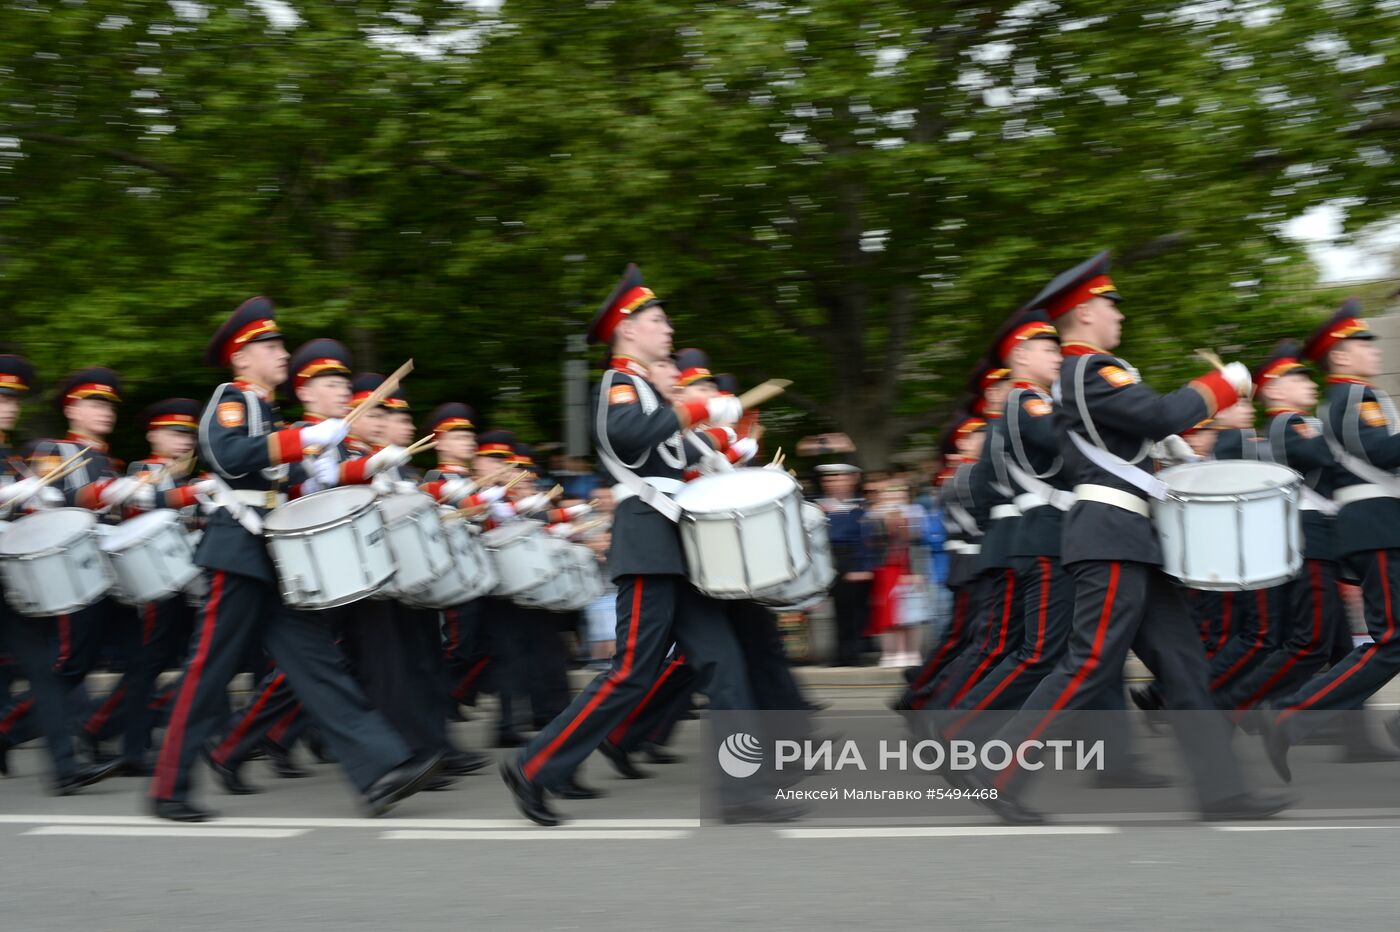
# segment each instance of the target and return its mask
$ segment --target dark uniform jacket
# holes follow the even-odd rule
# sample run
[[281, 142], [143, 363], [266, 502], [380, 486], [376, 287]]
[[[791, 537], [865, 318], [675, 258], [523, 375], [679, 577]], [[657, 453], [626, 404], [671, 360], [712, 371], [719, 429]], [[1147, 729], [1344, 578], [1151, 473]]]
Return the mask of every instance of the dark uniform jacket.
[[[1273, 461], [1291, 468], [1302, 475], [1305, 483], [1321, 497], [1330, 498], [1333, 492], [1337, 465], [1321, 429], [1321, 422], [1298, 411], [1281, 409], [1269, 412], [1270, 418], [1265, 434], [1269, 456]], [[1336, 519], [1318, 510], [1305, 508], [1301, 513], [1305, 558], [1332, 561], [1337, 560]]]
[[[1009, 394], [1005, 414], [1008, 462], [1015, 464], [1018, 469], [1059, 491], [1068, 491], [1054, 415], [1054, 404], [1049, 393], [1032, 383], [1017, 381]], [[1064, 512], [1053, 505], [1046, 504], [1023, 510], [1010, 550], [1011, 556], [1060, 556]], [[1007, 476], [1018, 496], [1031, 490], [1020, 483], [1013, 473]]]
[[[71, 433], [61, 440], [41, 440], [36, 443], [30, 455], [31, 468], [39, 476], [45, 475], [89, 445], [93, 447], [78, 460], [78, 467], [55, 484], [62, 493], [67, 506], [84, 508], [95, 511], [101, 508], [100, 494], [112, 480], [123, 475], [124, 465], [111, 457], [105, 443]], [[118, 516], [112, 515], [104, 520], [115, 522]]]
[[[1091, 445], [1102, 448], [1151, 473], [1155, 467], [1148, 454], [1150, 444], [1187, 429], [1214, 414], [1218, 401], [1203, 379], [1162, 396], [1140, 382], [1136, 371], [1118, 357], [1074, 341], [1064, 345], [1064, 360], [1059, 379], [1060, 402], [1055, 414], [1066, 478], [1072, 485], [1095, 484], [1126, 492], [1146, 503], [1150, 497], [1129, 482], [1089, 460], [1070, 438], [1071, 431]], [[1080, 499], [1065, 516], [1062, 543], [1062, 562], [1123, 560], [1161, 566], [1161, 549], [1150, 518], [1114, 505]]]
[[979, 513], [987, 516], [981, 526], [985, 529], [978, 566], [979, 571], [999, 570], [1010, 567], [1011, 548], [1020, 522], [1019, 516], [1005, 515], [998, 517], [991, 516], [993, 509], [1011, 505], [1015, 492], [1006, 469], [1008, 440], [1005, 417], [989, 416], [983, 456], [971, 473], [971, 487]]
[[[1363, 380], [1334, 377], [1329, 379], [1327, 395], [1320, 410], [1323, 433], [1348, 453], [1384, 472], [1400, 470], [1400, 429], [1393, 404], [1386, 394]], [[1400, 498], [1380, 497], [1343, 504], [1337, 517], [1336, 532], [1337, 552], [1343, 556], [1368, 551], [1400, 547]], [[1336, 491], [1368, 482], [1339, 464], [1333, 474]]]
[[984, 539], [983, 528], [986, 524], [985, 495], [980, 502], [973, 491], [976, 476], [984, 473], [978, 469], [978, 461], [962, 463], [942, 486], [941, 504], [948, 518], [949, 540], [959, 542], [960, 546], [950, 548], [950, 554], [947, 585], [951, 590], [969, 586], [977, 576], [981, 560], [980, 549]]
[[[308, 478], [301, 464], [302, 448], [299, 428], [286, 429], [276, 405], [252, 384], [236, 381], [218, 386], [201, 416], [199, 431], [200, 456], [212, 472], [234, 491], [266, 493], [259, 505], [252, 505], [258, 515], [264, 518], [276, 501], [265, 496], [284, 492]], [[275, 572], [263, 538], [246, 530], [225, 507], [212, 512], [196, 552], [195, 562], [203, 567], [252, 577], [275, 584]]]

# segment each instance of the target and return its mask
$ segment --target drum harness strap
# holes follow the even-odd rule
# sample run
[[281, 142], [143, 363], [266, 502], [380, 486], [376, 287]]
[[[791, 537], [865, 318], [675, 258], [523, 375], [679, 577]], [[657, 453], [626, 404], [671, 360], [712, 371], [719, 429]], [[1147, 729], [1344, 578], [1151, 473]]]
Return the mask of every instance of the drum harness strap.
[[[965, 488], [967, 480], [963, 476], [970, 471], [969, 467], [956, 470], [952, 478], [953, 490], [956, 494], [956, 500], [945, 495], [943, 504], [947, 512], [969, 537], [983, 537], [983, 532], [970, 512], [969, 490]], [[976, 547], [980, 552], [980, 545], [969, 541], [967, 547]], [[965, 548], [963, 552], [975, 552]]]
[[[1081, 421], [1093, 442], [1086, 441], [1077, 431], [1069, 430], [1069, 437], [1079, 451], [1091, 462], [1157, 500], [1165, 500], [1167, 496], [1167, 485], [1136, 464], [1145, 457], [1151, 445], [1145, 439], [1132, 463], [1109, 451], [1104, 443], [1084, 402], [1085, 363], [1081, 362], [1075, 366], [1075, 400]], [[1150, 518], [1150, 509], [1147, 503], [1131, 493], [1100, 484], [1079, 484], [1072, 490], [1076, 500], [1096, 502], [1113, 506]], [[1056, 402], [1062, 403], [1061, 381], [1057, 381], [1051, 391]], [[1114, 360], [1138, 380], [1137, 370], [1115, 356]]]
[[[1337, 489], [1334, 493], [1335, 504], [1339, 506], [1357, 501], [1376, 498], [1400, 498], [1400, 477], [1373, 465], [1365, 458], [1356, 423], [1359, 419], [1359, 394], [1364, 391], [1362, 386], [1354, 384], [1349, 387], [1346, 411], [1355, 413], [1350, 432], [1347, 421], [1343, 422], [1344, 440], [1354, 440], [1355, 449], [1363, 451], [1361, 456], [1351, 454], [1344, 443], [1339, 441], [1326, 420], [1321, 422], [1328, 445], [1339, 464], [1362, 480], [1364, 484]], [[1394, 434], [1398, 428], [1395, 407], [1389, 396], [1378, 390], [1373, 389], [1385, 415], [1390, 432]]]
[[[1061, 511], [1068, 511], [1075, 499], [1072, 492], [1056, 488], [1044, 480], [1057, 474], [1062, 466], [1062, 457], [1057, 455], [1046, 473], [1037, 473], [1025, 450], [1019, 430], [1019, 418], [1004, 413], [1014, 456], [1006, 460], [1007, 470], [1012, 480], [1026, 491], [1013, 499], [1013, 504], [1023, 513], [1048, 504]], [[1006, 411], [1010, 412], [1020, 405], [1020, 397], [1027, 389], [1015, 388], [1006, 401]]]
[[[211, 500], [214, 507], [227, 509], [232, 517], [250, 533], [260, 537], [263, 532], [262, 519], [256, 507], [274, 507], [284, 501], [286, 497], [273, 491], [237, 490], [231, 489], [220, 475], [213, 477], [218, 486]], [[252, 390], [246, 388], [243, 392], [248, 418], [249, 436], [255, 438], [265, 436], [268, 428], [261, 415], [261, 398]], [[262, 469], [262, 475], [275, 483], [287, 477], [289, 466], [283, 465]], [[213, 401], [206, 408], [204, 417], [208, 418], [217, 406], [217, 401], [229, 383], [224, 383], [215, 390]], [[217, 460], [211, 455], [207, 457], [217, 465]]]
[[[1315, 511], [1334, 517], [1340, 510], [1338, 503], [1316, 491], [1310, 484], [1309, 480], [1316, 482], [1319, 470], [1315, 470], [1310, 474], [1304, 476], [1304, 481], [1300, 486], [1300, 511]], [[1282, 436], [1288, 417], [1280, 416], [1274, 418], [1270, 425], [1268, 443], [1264, 445], [1269, 460], [1285, 466], [1290, 466], [1286, 461], [1286, 438]], [[1315, 429], [1323, 425], [1319, 419], [1304, 416], [1304, 422]]]
[[[618, 480], [621, 488], [614, 491], [616, 503], [635, 496], [674, 523], [681, 518], [681, 508], [668, 496], [679, 491], [682, 486], [680, 481], [660, 477], [644, 478], [634, 473], [634, 468], [640, 466], [652, 452], [649, 447], [634, 463], [625, 464], [612, 448], [606, 429], [607, 406], [601, 399], [607, 399], [615, 370], [609, 369], [603, 375], [595, 424], [599, 445], [599, 460]], [[649, 415], [660, 405], [649, 387], [642, 380], [631, 378], [644, 411]]]

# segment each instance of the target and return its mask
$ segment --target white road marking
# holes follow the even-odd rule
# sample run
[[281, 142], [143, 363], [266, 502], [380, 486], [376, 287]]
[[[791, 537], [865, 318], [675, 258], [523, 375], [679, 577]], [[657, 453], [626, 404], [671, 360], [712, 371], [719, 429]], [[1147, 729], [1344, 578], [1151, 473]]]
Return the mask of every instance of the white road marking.
[[563, 831], [557, 828], [522, 828], [513, 830], [443, 831], [394, 830], [382, 832], [380, 840], [401, 841], [514, 841], [550, 839], [555, 840], [672, 840], [688, 837], [691, 833], [685, 830], [583, 830]]
[[[217, 819], [213, 824], [218, 826], [317, 829], [326, 828], [374, 829], [465, 830], [523, 829], [532, 825], [523, 818], [485, 819], [444, 819], [294, 818], [266, 818], [230, 817]], [[149, 816], [135, 816], [8, 814], [0, 816], [0, 824], [56, 824], [135, 826], [169, 826], [171, 822]], [[567, 831], [603, 829], [632, 830], [692, 829], [701, 827], [700, 819], [589, 819], [569, 822], [552, 831]]]
[[940, 827], [921, 827], [814, 828], [790, 828], [777, 830], [780, 837], [796, 839], [891, 838], [928, 837], [970, 837], [1104, 835], [1121, 833], [1121, 829], [1114, 826], [993, 826]]
[[188, 826], [182, 827], [172, 825], [162, 826], [60, 825], [43, 825], [24, 831], [22, 835], [37, 836], [172, 837], [189, 838], [290, 838], [305, 834], [305, 829], [237, 828]]
[[1219, 825], [1211, 826], [1215, 831], [1228, 832], [1266, 832], [1299, 831], [1364, 830], [1395, 828], [1395, 826], [1367, 825], [1315, 825], [1293, 824], [1266, 824], [1252, 825], [1240, 824], [1238, 825]]

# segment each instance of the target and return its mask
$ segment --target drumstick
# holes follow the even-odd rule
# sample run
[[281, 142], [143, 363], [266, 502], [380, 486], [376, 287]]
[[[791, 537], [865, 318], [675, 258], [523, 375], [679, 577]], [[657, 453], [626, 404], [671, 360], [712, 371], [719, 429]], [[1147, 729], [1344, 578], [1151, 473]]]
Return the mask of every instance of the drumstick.
[[409, 359], [392, 374], [362, 402], [343, 419], [347, 427], [351, 425], [368, 410], [377, 407], [398, 388], [402, 379], [412, 372], [414, 367], [413, 359]]
[[[1199, 348], [1195, 350], [1196, 355], [1213, 365], [1219, 372], [1223, 373], [1227, 370], [1223, 361], [1219, 355], [1213, 351]], [[1254, 394], [1254, 387], [1251, 383], [1248, 394], [1241, 396], [1242, 400], [1248, 400], [1253, 398]]]
[[770, 379], [739, 396], [739, 402], [744, 410], [760, 405], [782, 394], [794, 382], [784, 379]]
[[501, 481], [501, 478], [514, 468], [508, 465], [498, 469], [484, 477], [476, 483], [477, 487], [484, 488], [495, 485]]
[[[479, 505], [471, 505], [459, 508], [453, 514], [461, 516], [466, 516], [470, 514], [476, 514], [489, 507], [489, 503]], [[515, 485], [524, 479], [528, 474], [522, 471], [505, 484], [502, 490], [507, 492]], [[506, 470], [501, 469], [496, 475]]]
[[411, 456], [417, 453], [432, 449], [438, 445], [434, 435], [428, 435], [415, 442], [405, 449], [405, 454]]
[[52, 470], [40, 479], [37, 487], [42, 488], [62, 478], [78, 468], [77, 461], [92, 449], [93, 445], [86, 445], [72, 456], [60, 463]]

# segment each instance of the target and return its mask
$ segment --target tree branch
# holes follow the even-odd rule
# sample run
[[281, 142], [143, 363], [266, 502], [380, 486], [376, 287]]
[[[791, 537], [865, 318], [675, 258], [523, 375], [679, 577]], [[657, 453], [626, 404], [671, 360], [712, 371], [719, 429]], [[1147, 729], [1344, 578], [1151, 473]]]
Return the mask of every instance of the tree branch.
[[1173, 231], [1159, 236], [1145, 243], [1130, 248], [1121, 253], [1116, 263], [1127, 268], [1136, 263], [1149, 260], [1186, 245], [1191, 235], [1185, 231]]
[[184, 174], [176, 169], [128, 151], [58, 134], [20, 129], [21, 130], [8, 130], [23, 139], [35, 142], [87, 150], [110, 159], [155, 173], [174, 180], [184, 180]]

